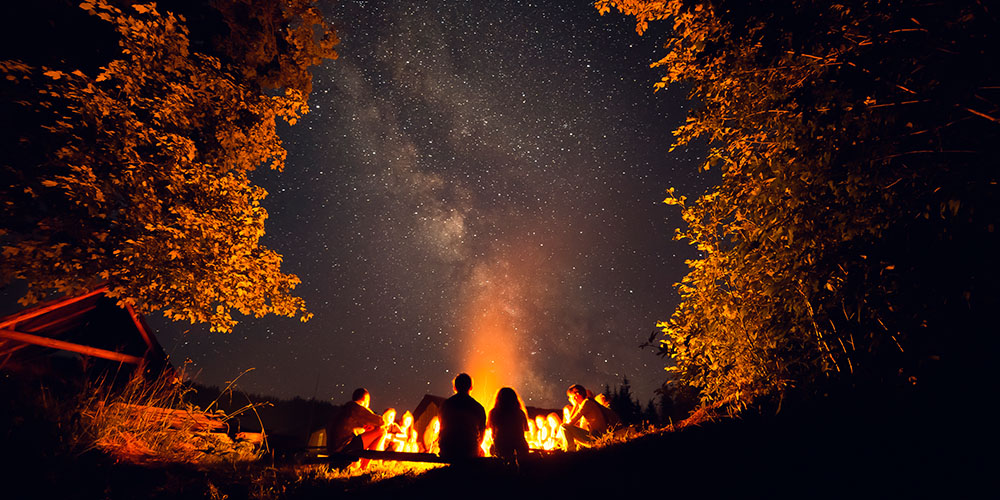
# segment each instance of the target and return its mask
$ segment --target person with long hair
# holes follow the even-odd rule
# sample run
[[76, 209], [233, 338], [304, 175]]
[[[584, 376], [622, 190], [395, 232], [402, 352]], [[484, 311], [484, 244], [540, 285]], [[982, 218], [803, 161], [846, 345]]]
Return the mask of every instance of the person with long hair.
[[491, 431], [493, 439], [492, 455], [499, 458], [507, 464], [516, 466], [526, 458], [530, 450], [524, 433], [529, 430], [526, 410], [523, 403], [515, 390], [509, 387], [504, 387], [497, 392], [493, 409], [489, 413], [487, 420], [487, 426]]

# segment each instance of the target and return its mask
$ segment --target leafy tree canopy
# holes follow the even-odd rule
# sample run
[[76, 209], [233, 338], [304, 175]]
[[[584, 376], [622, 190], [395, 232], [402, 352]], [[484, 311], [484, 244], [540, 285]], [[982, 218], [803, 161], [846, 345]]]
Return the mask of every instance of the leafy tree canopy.
[[690, 271], [678, 286], [682, 301], [670, 319], [663, 322], [662, 348], [678, 381], [700, 388], [703, 403], [725, 404], [734, 411], [756, 401], [776, 400], [795, 393], [806, 397], [834, 386], [915, 388], [942, 383], [944, 372], [982, 367], [996, 335], [987, 315], [998, 306], [996, 248], [1000, 68], [997, 64], [997, 13], [979, 2], [881, 0], [848, 2], [692, 0], [598, 0], [595, 5], [603, 15], [613, 9], [635, 18], [640, 35], [651, 22], [670, 22], [673, 28], [662, 58], [653, 64], [666, 72], [656, 89], [683, 82], [698, 106], [674, 132], [677, 146], [706, 138], [711, 148], [703, 168], [720, 168], [722, 183], [694, 200], [670, 190], [666, 202], [680, 207], [686, 225], [676, 236], [697, 246], [703, 257], [689, 262]]
[[[160, 12], [155, 4], [137, 4], [121, 8], [102, 0], [79, 3], [79, 8], [113, 26], [120, 38], [120, 56], [90, 75], [71, 67], [34, 67], [17, 60], [0, 60], [4, 113], [11, 119], [3, 134], [4, 159], [0, 159], [0, 285], [24, 279], [29, 287], [21, 302], [29, 305], [52, 291], [70, 293], [107, 281], [110, 296], [135, 305], [142, 311], [161, 310], [169, 319], [209, 323], [213, 331], [230, 331], [235, 324], [232, 311], [259, 317], [271, 313], [309, 319], [303, 299], [291, 295], [300, 278], [281, 272], [282, 256], [260, 244], [268, 212], [260, 205], [267, 192], [249, 182], [248, 173], [264, 163], [280, 171], [287, 155], [275, 130], [278, 118], [292, 124], [307, 110], [306, 99], [312, 83], [308, 67], [336, 57], [337, 37], [308, 0], [218, 1], [213, 3], [230, 23], [231, 34], [216, 41], [217, 56], [192, 50], [184, 16]], [[236, 31], [240, 21], [257, 20], [253, 34]]]

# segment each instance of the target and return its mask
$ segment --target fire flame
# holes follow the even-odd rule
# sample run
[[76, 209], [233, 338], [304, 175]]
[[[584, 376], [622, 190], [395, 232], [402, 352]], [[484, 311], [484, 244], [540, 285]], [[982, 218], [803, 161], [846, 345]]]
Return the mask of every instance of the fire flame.
[[[537, 450], [546, 450], [565, 449], [566, 440], [562, 427], [562, 420], [554, 412], [544, 417], [540, 415], [528, 420], [529, 430], [524, 434], [530, 449]], [[491, 429], [487, 429], [481, 447], [483, 456], [491, 456], [491, 449], [493, 442]]]
[[[471, 339], [472, 344], [465, 363], [465, 371], [473, 377], [472, 397], [484, 405], [487, 413], [492, 409], [496, 394], [503, 386], [518, 387], [525, 376], [524, 367], [515, 362], [519, 358], [517, 347], [520, 333], [515, 325], [516, 310], [505, 306], [503, 300], [492, 301], [480, 300], [478, 313], [473, 323]], [[530, 448], [540, 450], [560, 449], [565, 447], [565, 437], [561, 426], [563, 419], [554, 413], [546, 416], [539, 415], [529, 421], [529, 430], [525, 435]], [[484, 456], [489, 456], [493, 441], [491, 431], [487, 429], [481, 447]], [[508, 290], [500, 295], [509, 295]]]
[[[465, 310], [466, 325], [465, 354], [461, 364], [462, 370], [473, 377], [472, 397], [484, 405], [487, 412], [492, 409], [497, 391], [506, 385], [520, 391], [526, 380], [531, 380], [530, 365], [521, 347], [530, 344], [526, 331], [518, 325], [524, 322], [522, 306], [532, 291], [526, 284], [531, 282], [529, 277], [540, 262], [528, 248], [519, 253], [516, 265], [506, 259], [498, 258], [476, 268], [465, 292], [471, 299]], [[385, 420], [391, 430], [379, 445], [384, 451], [385, 447], [409, 451], [413, 446], [418, 451], [438, 453], [437, 443], [440, 431], [440, 420], [436, 417], [429, 423], [420, 440], [416, 439], [412, 415], [407, 419], [408, 411], [400, 423], [395, 422], [396, 415], [394, 410]], [[565, 448], [565, 438], [561, 425], [565, 417], [554, 413], [529, 418], [529, 431], [524, 434], [531, 449], [550, 450]], [[491, 431], [487, 430], [481, 446], [483, 456], [489, 456], [493, 441]]]
[[[382, 451], [408, 452], [415, 453], [422, 451], [418, 439], [417, 432], [413, 427], [414, 420], [411, 412], [407, 411], [403, 414], [400, 422], [395, 421], [396, 413], [396, 409], [390, 408], [382, 415], [383, 421], [386, 425], [387, 432], [376, 446], [375, 450]], [[439, 430], [439, 421], [437, 427]]]
[[[488, 413], [492, 409], [496, 393], [504, 386], [516, 387], [522, 382], [523, 368], [512, 361], [519, 358], [516, 350], [518, 331], [513, 325], [513, 312], [493, 303], [483, 308], [476, 319], [472, 337], [472, 346], [465, 364], [465, 371], [473, 377], [473, 386], [471, 395], [482, 404]], [[563, 419], [557, 414], [553, 413], [546, 416], [539, 415], [529, 421], [529, 431], [525, 434], [530, 448], [540, 450], [549, 450], [565, 448], [565, 437], [561, 426]], [[491, 431], [487, 429], [482, 445], [483, 456], [490, 456], [490, 449], [493, 441]]]
[[[536, 450], [548, 450], [565, 449], [566, 439], [562, 427], [562, 419], [555, 413], [551, 413], [544, 417], [540, 415], [528, 420], [529, 429], [525, 434], [526, 440], [530, 448]], [[423, 449], [418, 447], [416, 451], [438, 452], [437, 443], [440, 431], [440, 421], [438, 417], [434, 417], [425, 432]], [[482, 456], [492, 456], [491, 451], [493, 440], [491, 429], [486, 429], [481, 446]], [[398, 451], [410, 451], [409, 448], [395, 450]]]
[[[383, 413], [382, 417], [387, 429], [386, 433], [376, 446], [375, 450], [417, 453], [422, 452], [439, 453], [438, 440], [440, 432], [440, 417], [434, 417], [428, 425], [421, 441], [414, 426], [414, 419], [411, 412], [406, 411], [397, 423], [396, 419], [397, 411], [391, 407]], [[528, 420], [529, 431], [524, 433], [530, 449], [538, 450], [565, 449], [565, 436], [561, 426], [562, 420], [555, 412], [545, 416], [540, 415]], [[483, 456], [491, 456], [491, 449], [493, 442], [491, 430], [487, 428], [481, 447]]]

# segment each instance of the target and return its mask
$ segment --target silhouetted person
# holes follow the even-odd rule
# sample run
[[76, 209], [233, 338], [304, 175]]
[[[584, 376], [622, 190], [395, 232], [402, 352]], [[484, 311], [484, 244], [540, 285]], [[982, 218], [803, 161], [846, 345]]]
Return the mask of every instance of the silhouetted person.
[[[386, 432], [383, 423], [383, 419], [369, 409], [370, 401], [370, 394], [365, 388], [357, 388], [352, 395], [352, 400], [342, 405], [340, 411], [331, 423], [327, 435], [327, 445], [328, 453], [346, 452], [370, 449], [378, 443]], [[369, 459], [361, 459], [360, 464], [362, 469], [367, 466]]]
[[493, 440], [492, 455], [497, 457], [507, 464], [516, 466], [528, 456], [529, 447], [524, 433], [529, 430], [526, 412], [523, 403], [513, 388], [505, 387], [497, 392], [493, 409], [488, 413], [487, 426], [491, 431]]
[[441, 428], [439, 437], [440, 457], [450, 460], [455, 461], [481, 456], [482, 452], [480, 447], [484, 436], [486, 420], [485, 409], [469, 393], [472, 387], [472, 379], [468, 374], [462, 373], [455, 377], [453, 384], [455, 395], [444, 401], [440, 410], [440, 420]]
[[568, 451], [575, 451], [581, 446], [590, 447], [598, 437], [605, 433], [609, 428], [620, 423], [617, 415], [609, 408], [604, 407], [594, 399], [582, 385], [577, 384], [570, 387], [567, 391], [567, 396], [573, 407], [563, 426]]

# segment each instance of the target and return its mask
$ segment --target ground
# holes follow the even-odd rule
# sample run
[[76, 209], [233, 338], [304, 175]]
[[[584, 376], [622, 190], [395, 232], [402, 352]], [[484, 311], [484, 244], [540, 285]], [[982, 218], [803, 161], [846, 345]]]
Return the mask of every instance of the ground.
[[936, 496], [951, 498], [981, 496], [988, 484], [986, 446], [975, 430], [959, 425], [926, 427], [931, 420], [914, 416], [913, 407], [884, 412], [860, 412], [855, 408], [814, 408], [810, 411], [769, 414], [708, 422], [676, 432], [654, 433], [625, 443], [531, 461], [517, 473], [496, 466], [438, 468], [419, 474], [405, 474], [383, 479], [371, 476], [327, 478], [315, 469], [270, 463], [267, 459], [255, 464], [206, 468], [182, 467], [143, 467], [114, 463], [95, 451], [79, 457], [55, 457], [38, 464], [21, 463], [3, 470], [14, 475], [3, 482], [36, 498], [209, 498], [234, 500], [248, 498], [314, 499], [347, 498], [580, 498], [695, 495], [712, 497], [787, 498], [902, 498]]

